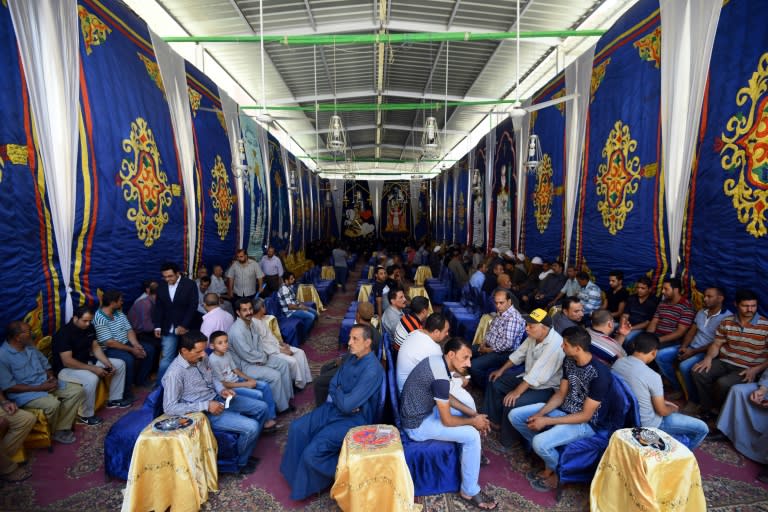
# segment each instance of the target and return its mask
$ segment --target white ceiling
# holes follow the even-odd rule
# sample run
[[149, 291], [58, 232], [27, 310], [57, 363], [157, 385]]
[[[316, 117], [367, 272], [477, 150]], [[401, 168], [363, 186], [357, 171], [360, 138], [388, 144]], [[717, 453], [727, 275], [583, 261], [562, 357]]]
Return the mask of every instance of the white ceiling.
[[[520, 98], [525, 100], [598, 39], [594, 37], [570, 37], [566, 38], [521, 39], [519, 64], [514, 39], [501, 40], [305, 46], [265, 42], [264, 82], [266, 91], [262, 90], [260, 43], [173, 43], [173, 47], [230, 93], [241, 106], [261, 104], [264, 97], [268, 106], [301, 106], [314, 108], [316, 96], [320, 103], [364, 103], [386, 104], [455, 101], [517, 99], [515, 88], [517, 65], [520, 70]], [[351, 0], [262, 0], [264, 35], [313, 35], [444, 32], [516, 32], [516, 2], [507, 0], [374, 0], [366, 2]], [[452, 164], [504, 117], [487, 115], [494, 105], [449, 107], [432, 110], [405, 110], [352, 112], [340, 111], [350, 148], [347, 157], [353, 160], [355, 172], [366, 179], [408, 177], [413, 173], [426, 174]], [[125, 0], [160, 36], [259, 36], [259, 0]], [[520, 31], [540, 31], [609, 28], [636, 0], [520, 0]], [[278, 120], [269, 131], [313, 169], [318, 155], [323, 173], [342, 172], [345, 165], [321, 159], [330, 156], [325, 147], [330, 112], [320, 112], [315, 124], [315, 112], [270, 110]], [[418, 163], [424, 115], [436, 116], [441, 133], [441, 161]], [[495, 108], [507, 111], [509, 103]]]

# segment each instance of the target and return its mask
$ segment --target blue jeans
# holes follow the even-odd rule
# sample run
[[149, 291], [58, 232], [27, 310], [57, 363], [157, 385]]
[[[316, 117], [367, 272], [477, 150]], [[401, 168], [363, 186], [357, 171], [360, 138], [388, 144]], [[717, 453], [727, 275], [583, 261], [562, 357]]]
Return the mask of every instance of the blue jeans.
[[[557, 448], [581, 439], [593, 436], [595, 433], [589, 423], [555, 425], [543, 431], [535, 431], [528, 428], [527, 423], [528, 418], [538, 412], [545, 406], [544, 402], [516, 408], [511, 410], [508, 417], [512, 425], [532, 446], [534, 452], [542, 458], [547, 469], [553, 470], [557, 469], [560, 455]], [[562, 417], [568, 414], [559, 409], [555, 409], [545, 416], [550, 417]]]
[[488, 378], [490, 373], [504, 365], [508, 359], [511, 352], [490, 352], [481, 354], [478, 349], [478, 345], [473, 346], [473, 353], [470, 370], [469, 371], [473, 384], [484, 390], [488, 384]]
[[155, 353], [155, 346], [146, 342], [141, 341], [139, 342], [146, 352], [146, 357], [143, 359], [137, 359], [130, 353], [126, 351], [113, 348], [107, 348], [103, 351], [107, 357], [120, 359], [125, 363], [126, 371], [126, 387], [125, 385], [126, 394], [130, 395], [130, 389], [131, 385], [144, 385], [148, 379], [153, 365]]
[[[677, 360], [679, 345], [659, 349], [656, 360], [662, 374], [672, 383], [673, 389], [680, 390], [680, 382], [676, 374], [675, 363]], [[698, 394], [691, 376], [691, 370], [693, 366], [702, 360], [706, 354], [702, 352], [694, 355], [687, 359], [679, 363], [678, 368], [683, 380], [684, 389], [688, 399], [698, 403]]]
[[268, 411], [266, 404], [262, 401], [237, 394], [231, 401], [229, 408], [225, 410], [219, 415], [207, 414], [213, 430], [232, 432], [238, 434], [238, 459], [237, 463], [239, 467], [244, 467], [254, 449], [266, 418]]
[[434, 407], [432, 414], [424, 419], [419, 427], [412, 429], [405, 429], [408, 436], [415, 441], [424, 441], [432, 439], [459, 443], [461, 447], [461, 456], [460, 460], [462, 481], [461, 486], [461, 492], [468, 496], [474, 496], [480, 492], [480, 487], [478, 483], [480, 467], [481, 449], [480, 431], [469, 425], [454, 427], [446, 427], [442, 424], [437, 407]]
[[346, 283], [349, 271], [348, 267], [345, 265], [344, 267], [340, 267], [334, 266], [335, 275], [337, 284], [344, 288]]
[[[256, 388], [249, 388], [239, 387], [234, 390], [239, 395], [247, 396], [264, 402], [267, 406], [268, 410], [266, 420], [270, 420], [276, 418], [276, 406], [271, 389], [268, 383], [256, 379]], [[246, 380], [241, 378], [237, 382], [243, 382]]]
[[168, 367], [178, 354], [178, 336], [175, 334], [167, 334], [162, 336], [161, 341], [161, 352], [158, 372], [157, 377], [157, 384], [161, 383], [164, 375]]
[[682, 435], [689, 437], [691, 445], [689, 449], [693, 450], [701, 444], [709, 432], [709, 428], [705, 422], [697, 418], [678, 413], [674, 413], [662, 418], [661, 423], [658, 428], [663, 431], [673, 436]]
[[304, 327], [305, 333], [309, 333], [312, 327], [317, 316], [317, 312], [311, 309], [309, 310], [293, 310], [290, 315], [290, 317], [298, 318], [302, 323]]

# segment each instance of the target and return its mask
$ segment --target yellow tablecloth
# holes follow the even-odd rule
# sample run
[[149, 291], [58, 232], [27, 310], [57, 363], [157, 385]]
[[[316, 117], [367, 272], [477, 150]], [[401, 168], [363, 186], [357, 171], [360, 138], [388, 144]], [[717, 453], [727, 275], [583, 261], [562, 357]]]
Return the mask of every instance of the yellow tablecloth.
[[619, 512], [640, 511], [703, 511], [707, 508], [702, 486], [699, 468], [695, 457], [689, 449], [659, 429], [645, 429], [656, 433], [664, 441], [664, 447], [644, 446], [630, 428], [617, 430], [612, 436], [591, 485], [590, 500], [592, 511], [615, 511]]
[[370, 280], [372, 280], [374, 275], [375, 267], [374, 265], [370, 265], [368, 271], [368, 277], [366, 277]]
[[372, 284], [363, 284], [360, 288], [358, 295], [358, 302], [368, 302], [372, 288]]
[[330, 280], [335, 280], [336, 277], [334, 267], [332, 266], [322, 266], [321, 269], [320, 277], [323, 279]]
[[412, 299], [417, 296], [421, 296], [426, 298], [430, 301], [428, 310], [431, 315], [433, 312], [432, 304], [429, 296], [427, 292], [423, 286], [413, 286], [409, 288], [408, 293], [409, 298]]
[[478, 345], [483, 343], [486, 333], [491, 322], [495, 315], [489, 314], [484, 314], [481, 318], [474, 336], [473, 341], [473, 345]]
[[272, 315], [265, 315], [264, 320], [267, 324], [269, 328], [278, 340], [284, 341], [281, 333], [279, 328], [279, 324], [277, 318]]
[[330, 492], [331, 496], [343, 511], [385, 511], [392, 512], [421, 510], [421, 505], [414, 505], [414, 486], [406, 463], [398, 430], [390, 425], [366, 425], [353, 428], [348, 431], [342, 446], [336, 471], [335, 482]]
[[194, 413], [185, 415], [194, 421], [193, 425], [182, 429], [170, 432], [156, 432], [152, 426], [158, 421], [170, 417], [165, 415], [155, 419], [142, 431], [134, 447], [122, 508], [122, 512], [147, 511], [163, 511], [170, 507], [174, 512], [191, 511], [198, 511], [203, 503], [207, 501], [209, 491], [218, 491], [218, 479], [216, 462], [217, 452], [217, 444], [209, 425], [207, 417], [202, 413]]
[[297, 292], [297, 300], [301, 302], [313, 302], [317, 305], [318, 313], [326, 310], [317, 291], [313, 284], [299, 284]]
[[430, 266], [422, 265], [417, 268], [414, 278], [414, 283], [419, 286], [423, 285], [427, 279], [429, 279], [433, 277]]

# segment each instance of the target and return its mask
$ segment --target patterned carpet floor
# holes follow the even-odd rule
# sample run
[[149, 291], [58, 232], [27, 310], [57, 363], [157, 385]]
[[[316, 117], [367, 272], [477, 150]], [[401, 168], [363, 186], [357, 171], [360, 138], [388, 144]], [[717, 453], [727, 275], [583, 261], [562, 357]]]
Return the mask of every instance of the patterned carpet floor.
[[[77, 443], [68, 446], [56, 445], [53, 453], [43, 450], [32, 451], [28, 462], [33, 472], [32, 478], [20, 484], [0, 484], [0, 511], [45, 511], [56, 512], [109, 511], [120, 510], [125, 482], [105, 480], [103, 469], [103, 440], [110, 427], [127, 410], [103, 410], [104, 423], [97, 427], [76, 426]], [[219, 481], [220, 491], [211, 495], [203, 509], [210, 511], [254, 511], [265, 512], [293, 510], [320, 512], [339, 510], [327, 492], [303, 502], [292, 501], [289, 497], [290, 489], [278, 470], [287, 437], [287, 426], [291, 420], [314, 408], [313, 391], [309, 388], [295, 396], [296, 411], [278, 418], [283, 427], [275, 434], [261, 438], [254, 454], [262, 459], [258, 470], [250, 476], [221, 475]], [[531, 467], [528, 456], [522, 450], [505, 452], [492, 434], [484, 441], [484, 451], [492, 463], [481, 470], [480, 482], [484, 491], [496, 498], [502, 511], [549, 511], [568, 512], [589, 510], [588, 486], [568, 486], [564, 488], [560, 501], [556, 501], [554, 493], [538, 493], [532, 489], [524, 476]], [[706, 442], [695, 452], [701, 470], [708, 511], [768, 511], [768, 486], [757, 481], [758, 466], [735, 451], [729, 442]], [[351, 292], [337, 292], [303, 347], [316, 374], [321, 366], [338, 355], [338, 329], [352, 297]], [[471, 509], [455, 493], [416, 498], [426, 512], [451, 512]], [[349, 277], [352, 284], [358, 275], [354, 273]]]

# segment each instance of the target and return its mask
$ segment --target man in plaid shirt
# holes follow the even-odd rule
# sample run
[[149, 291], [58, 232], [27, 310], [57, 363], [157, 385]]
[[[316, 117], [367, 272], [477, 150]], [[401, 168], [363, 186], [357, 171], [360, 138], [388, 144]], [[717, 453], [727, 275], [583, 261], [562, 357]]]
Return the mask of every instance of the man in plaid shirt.
[[473, 382], [481, 388], [485, 387], [489, 372], [502, 366], [507, 360], [510, 354], [519, 347], [525, 335], [525, 322], [520, 314], [512, 304], [513, 296], [511, 290], [498, 288], [494, 293], [494, 301], [497, 311], [497, 315], [490, 324], [483, 343], [473, 347], [473, 359], [470, 371]]
[[317, 311], [304, 304], [298, 302], [296, 295], [292, 287], [295, 282], [295, 275], [291, 272], [285, 272], [283, 276], [283, 283], [277, 293], [278, 299], [283, 312], [286, 317], [292, 317], [299, 318], [302, 322], [306, 333], [309, 333], [318, 315]]

